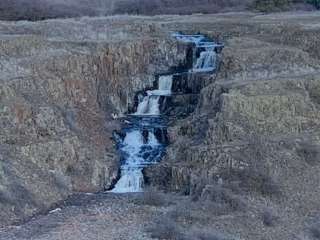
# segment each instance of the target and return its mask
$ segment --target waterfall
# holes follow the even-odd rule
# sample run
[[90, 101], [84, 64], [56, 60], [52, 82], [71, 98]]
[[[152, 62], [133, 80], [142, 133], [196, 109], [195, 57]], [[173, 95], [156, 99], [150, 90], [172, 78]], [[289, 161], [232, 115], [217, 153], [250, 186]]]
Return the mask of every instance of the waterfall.
[[215, 70], [216, 66], [216, 55], [215, 51], [211, 50], [211, 48], [208, 50], [202, 51], [193, 68], [193, 71], [209, 72]]
[[159, 105], [160, 96], [167, 96], [171, 94], [172, 82], [173, 77], [174, 76], [170, 75], [159, 76], [159, 80], [158, 84], [159, 86], [157, 90], [147, 91], [147, 96], [145, 96], [139, 104], [136, 111], [135, 115], [159, 115], [160, 113], [160, 103]]
[[171, 92], [172, 87], [172, 83], [173, 75], [167, 75], [163, 76], [160, 76], [159, 79], [159, 85], [158, 89], [161, 91], [165, 91], [170, 94]]
[[143, 187], [143, 176], [142, 171], [144, 166], [154, 163], [160, 157], [159, 153], [162, 148], [162, 146], [159, 142], [156, 137], [152, 132], [146, 131], [147, 135], [143, 135], [143, 130], [139, 129], [128, 132], [125, 138], [121, 144], [120, 149], [124, 156], [126, 156], [125, 163], [121, 167], [121, 176], [114, 188], [111, 192], [117, 193], [136, 192], [141, 192]]
[[[119, 149], [125, 159], [124, 163], [121, 167], [121, 176], [120, 178], [111, 192], [118, 193], [137, 192], [141, 192], [143, 188], [143, 183], [144, 183], [142, 171], [145, 166], [156, 163], [161, 157], [164, 147], [157, 139], [154, 132], [157, 132], [157, 128], [145, 129], [146, 126], [150, 126], [150, 120], [146, 124], [141, 118], [136, 124], [135, 128], [139, 128], [127, 132], [125, 138], [120, 144]], [[138, 105], [137, 110], [134, 114], [136, 116], [143, 116], [147, 115], [160, 116], [160, 110], [159, 105], [160, 96], [166, 96], [171, 94], [172, 83], [173, 75], [165, 75], [159, 77], [158, 88], [157, 90], [147, 91], [147, 96], [144, 96], [140, 101]], [[151, 125], [155, 126], [155, 122], [151, 122]], [[164, 136], [160, 136], [161, 142]]]
[[137, 115], [158, 115], [160, 114], [159, 103], [160, 96], [157, 96], [152, 95], [148, 96], [145, 96], [141, 102], [139, 104], [136, 113], [133, 114]]
[[223, 48], [223, 44], [218, 44], [212, 41], [209, 41], [205, 36], [201, 35], [185, 35], [177, 33], [172, 34], [177, 40], [189, 43], [194, 43], [196, 47], [196, 49], [200, 50], [200, 56], [197, 58], [192, 70], [189, 71], [194, 72], [211, 72], [215, 70], [216, 70], [216, 63], [217, 59], [216, 50], [218, 48]]
[[163, 96], [167, 96], [171, 95], [172, 84], [173, 76], [174, 75], [164, 75], [159, 77], [158, 85], [158, 89], [157, 90], [147, 91], [147, 93], [150, 97], [152, 95]]
[[[161, 104], [165, 104], [165, 100], [172, 94], [173, 79], [173, 75], [161, 75], [158, 80], [158, 88], [153, 90], [146, 91], [143, 95], [139, 95], [139, 102], [135, 113], [126, 117], [122, 129], [122, 133], [115, 137], [119, 154], [121, 159], [120, 178], [111, 191], [115, 193], [142, 192], [144, 183], [143, 170], [146, 166], [154, 164], [160, 161], [164, 153], [166, 144], [168, 140], [167, 135], [167, 120], [161, 115], [160, 108], [160, 98]], [[217, 45], [202, 35], [190, 35], [174, 34], [175, 39], [181, 41], [195, 44], [194, 50], [198, 51], [199, 56], [194, 64], [192, 71], [199, 72], [210, 72], [216, 69], [216, 49]]]
[[174, 37], [178, 40], [180, 41], [192, 43], [199, 44], [200, 42], [205, 40], [205, 37], [202, 35], [187, 35], [176, 33], [174, 33], [173, 36]]
[[121, 177], [111, 192], [118, 193], [138, 192], [141, 192], [143, 187], [143, 178], [142, 169], [140, 168], [129, 168], [125, 169], [121, 169]]
[[121, 149], [122, 152], [128, 156], [125, 163], [121, 168], [121, 177], [117, 183], [112, 191], [117, 193], [128, 192], [132, 192], [136, 191], [137, 192], [141, 191], [143, 181], [143, 177], [142, 172], [140, 168], [136, 168], [132, 167], [140, 160], [139, 154], [140, 150], [143, 145], [143, 137], [140, 131], [134, 130], [135, 131], [128, 132], [122, 144]]

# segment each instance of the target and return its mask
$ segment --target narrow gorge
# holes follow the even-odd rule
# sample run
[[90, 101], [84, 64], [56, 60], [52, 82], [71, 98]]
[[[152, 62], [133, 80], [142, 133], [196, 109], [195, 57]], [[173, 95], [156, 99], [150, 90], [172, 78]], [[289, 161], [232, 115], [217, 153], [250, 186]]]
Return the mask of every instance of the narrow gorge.
[[[148, 166], [158, 163], [165, 153], [166, 144], [169, 144], [167, 129], [168, 118], [177, 116], [173, 115], [169, 116], [168, 108], [175, 109], [175, 103], [171, 100], [178, 95], [183, 97], [188, 96], [188, 85], [182, 79], [189, 79], [191, 75], [202, 74], [211, 74], [217, 69], [218, 61], [218, 53], [221, 53], [223, 45], [216, 43], [203, 35], [188, 35], [176, 33], [171, 36], [179, 41], [190, 44], [189, 55], [193, 56], [189, 59], [191, 68], [188, 68], [188, 64], [167, 72], [158, 74], [155, 78], [154, 85], [158, 89], [151, 89], [144, 91], [138, 93], [135, 98], [135, 106], [133, 106], [134, 113], [128, 112], [127, 116], [121, 120], [123, 124], [122, 131], [114, 134], [121, 162], [121, 169], [119, 179], [111, 191], [115, 193], [140, 192], [143, 190], [144, 182], [143, 169]], [[188, 102], [181, 102], [181, 104], [187, 106]], [[195, 87], [198, 83], [192, 83]], [[194, 82], [198, 78], [193, 78]], [[185, 111], [184, 114], [189, 114]]]

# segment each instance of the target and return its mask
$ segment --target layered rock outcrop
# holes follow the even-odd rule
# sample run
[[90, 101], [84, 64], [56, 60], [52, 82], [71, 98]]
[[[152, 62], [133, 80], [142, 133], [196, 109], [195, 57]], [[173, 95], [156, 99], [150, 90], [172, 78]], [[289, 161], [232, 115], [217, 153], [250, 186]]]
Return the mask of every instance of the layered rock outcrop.
[[1, 54], [0, 65], [0, 142], [1, 146], [0, 159], [0, 210], [1, 225], [30, 216], [39, 211], [48, 209], [52, 204], [64, 199], [73, 192], [95, 192], [109, 188], [117, 175], [119, 163], [112, 138], [112, 131], [118, 128], [118, 121], [114, 119], [121, 116], [132, 102], [136, 91], [153, 85], [154, 74], [168, 69], [172, 66], [183, 64], [188, 46], [180, 45], [172, 41], [152, 24], [146, 24], [138, 18], [132, 22], [120, 16], [114, 23], [114, 18], [106, 19], [56, 20], [33, 23], [25, 22], [18, 23], [0, 22], [0, 50]]
[[173, 29], [178, 28], [193, 32], [198, 28], [208, 35], [224, 41], [225, 45], [219, 72], [211, 77], [202, 88], [196, 102], [197, 106], [192, 113], [178, 119], [172, 119], [168, 132], [171, 140], [165, 158], [160, 165], [145, 170], [146, 180], [164, 190], [178, 192], [192, 196], [196, 199], [219, 199], [221, 193], [217, 189], [224, 188], [231, 192], [248, 204], [246, 208], [248, 219], [259, 214], [265, 207], [277, 212], [280, 218], [278, 226], [268, 230], [254, 219], [243, 222], [238, 218], [231, 220], [236, 215], [221, 217], [214, 225], [219, 228], [224, 225], [227, 232], [231, 229], [245, 239], [313, 239], [305, 226], [308, 225], [308, 216], [314, 216], [319, 209], [318, 200], [320, 196], [319, 188], [320, 176], [314, 172], [319, 171], [320, 147], [319, 125], [320, 115], [318, 91], [320, 86], [318, 41], [320, 25], [315, 22], [319, 15], [293, 14], [288, 13], [284, 17], [276, 14], [264, 16], [232, 15], [232, 19], [225, 15], [215, 17], [201, 16], [194, 16], [194, 22], [178, 23], [169, 23], [168, 28]]
[[[308, 171], [313, 172], [312, 167], [307, 167], [301, 150], [305, 144], [309, 145], [314, 159], [319, 159], [320, 142], [319, 137], [320, 112], [317, 90], [320, 86], [319, 69], [319, 55], [315, 45], [319, 36], [319, 25], [308, 22], [314, 17], [319, 20], [319, 16], [293, 16], [289, 14], [281, 22], [277, 22], [279, 15], [249, 17], [245, 20], [241, 14], [231, 20], [223, 16], [212, 19], [195, 17], [198, 21], [191, 26], [180, 23], [181, 29], [189, 30], [198, 27], [211, 36], [226, 40], [219, 72], [211, 77], [202, 88], [194, 112], [181, 120], [173, 120], [172, 127], [168, 130], [172, 142], [163, 163], [146, 170], [146, 176], [151, 184], [157, 185], [166, 190], [199, 195], [210, 186], [223, 182], [234, 184], [233, 180], [241, 186], [243, 179], [235, 179], [237, 172], [246, 169], [253, 171], [261, 171], [277, 182], [284, 193], [292, 202], [296, 201], [303, 184], [292, 186], [300, 178], [309, 179], [314, 185], [320, 178], [308, 175]], [[306, 202], [313, 202], [319, 195], [319, 191], [307, 190], [303, 198]], [[295, 177], [293, 172], [298, 171], [304, 169], [302, 175]], [[179, 25], [169, 24], [169, 28], [175, 28]], [[317, 207], [314, 203], [307, 208]], [[236, 173], [230, 175], [230, 170]], [[207, 24], [211, 20], [213, 25]]]

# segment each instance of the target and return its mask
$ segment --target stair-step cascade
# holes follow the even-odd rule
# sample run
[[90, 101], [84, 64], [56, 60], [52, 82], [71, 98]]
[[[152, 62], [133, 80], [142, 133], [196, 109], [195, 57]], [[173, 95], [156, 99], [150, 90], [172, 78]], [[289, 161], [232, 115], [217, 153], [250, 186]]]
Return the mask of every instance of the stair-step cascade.
[[[186, 73], [173, 73], [159, 76], [158, 80], [157, 89], [145, 91], [143, 94], [138, 95], [138, 104], [134, 113], [130, 114], [124, 119], [121, 133], [115, 133], [115, 138], [120, 156], [121, 161], [121, 165], [119, 178], [114, 187], [110, 192], [118, 193], [143, 192], [144, 183], [143, 170], [146, 166], [158, 163], [161, 159], [165, 152], [166, 145], [168, 144], [167, 133], [167, 123], [165, 115], [163, 114], [167, 101], [173, 94], [180, 93], [192, 92], [193, 87], [188, 81], [190, 74], [205, 73], [209, 74], [216, 70], [217, 62], [217, 54], [223, 46], [212, 41], [203, 35], [187, 35], [176, 33], [172, 36], [182, 42], [193, 44], [193, 48], [195, 56], [193, 63], [193, 67]], [[199, 83], [195, 91], [199, 92], [203, 84]]]

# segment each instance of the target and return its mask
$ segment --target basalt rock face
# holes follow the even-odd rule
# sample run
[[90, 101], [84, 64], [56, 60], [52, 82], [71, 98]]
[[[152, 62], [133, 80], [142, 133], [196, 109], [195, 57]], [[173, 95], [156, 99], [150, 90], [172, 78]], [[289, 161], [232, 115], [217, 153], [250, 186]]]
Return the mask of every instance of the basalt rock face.
[[[199, 27], [209, 35], [224, 40], [225, 47], [222, 53], [219, 71], [208, 78], [196, 99], [196, 108], [179, 115], [179, 119], [171, 118], [168, 134], [170, 141], [166, 155], [160, 164], [145, 170], [145, 177], [150, 184], [166, 191], [172, 191], [191, 196], [196, 200], [220, 199], [219, 187], [233, 193], [246, 206], [244, 215], [236, 218], [237, 213], [216, 217], [213, 226], [224, 228], [226, 232], [235, 233], [245, 239], [313, 239], [308, 228], [309, 216], [317, 216], [320, 208], [318, 201], [320, 197], [319, 184], [320, 135], [319, 128], [320, 121], [319, 94], [320, 81], [319, 74], [319, 52], [316, 46], [319, 42], [320, 25], [314, 21], [320, 20], [319, 13], [310, 16], [302, 14], [255, 16], [245, 18], [240, 14], [231, 19], [230, 16], [204, 17], [197, 17], [194, 23], [176, 24], [170, 23], [169, 28], [180, 28], [186, 31]], [[267, 209], [277, 212], [279, 219], [275, 226], [267, 229], [265, 224], [261, 224], [261, 212]], [[185, 110], [191, 101], [185, 100], [185, 105], [179, 103], [177, 109], [170, 111], [178, 113], [182, 105]]]
[[[221, 17], [211, 19], [214, 23], [210, 26], [202, 19], [203, 31], [210, 35], [224, 39], [226, 47], [223, 51], [219, 71], [204, 85], [197, 99], [197, 107], [181, 119], [172, 121], [168, 132], [171, 142], [164, 160], [160, 165], [147, 169], [145, 173], [147, 180], [165, 190], [200, 196], [209, 186], [230, 182], [226, 173], [242, 171], [246, 169], [261, 169], [277, 182], [291, 204], [301, 204], [305, 200], [308, 204], [302, 212], [306, 214], [319, 206], [314, 202], [320, 195], [319, 191], [315, 189], [320, 176], [313, 176], [314, 169], [319, 169], [319, 164], [308, 166], [300, 152], [305, 144], [312, 146], [314, 159], [319, 160], [320, 144], [319, 126], [320, 122], [319, 93], [320, 82], [319, 73], [319, 59], [318, 48], [314, 47], [318, 43], [320, 25], [314, 22], [320, 15], [310, 16], [289, 15], [283, 18], [286, 24], [276, 21], [282, 18], [278, 15], [249, 17], [249, 21], [240, 15], [231, 20]], [[201, 24], [197, 21], [193, 26], [179, 25], [183, 29], [194, 28]], [[264, 201], [271, 201], [267, 196]], [[171, 28], [177, 28], [172, 23]]]
[[116, 21], [109, 19], [58, 20], [33, 23], [24, 22], [18, 23], [0, 22], [0, 29], [0, 150], [0, 225], [11, 223], [32, 215], [37, 212], [48, 209], [52, 204], [64, 199], [73, 192], [95, 192], [109, 188], [117, 176], [119, 163], [111, 133], [118, 128], [119, 124], [115, 118], [123, 113], [132, 102], [136, 91], [153, 85], [153, 74], [166, 71], [172, 66], [183, 65], [189, 46], [172, 41], [152, 24], [146, 24], [137, 19], [132, 22], [121, 17]]

